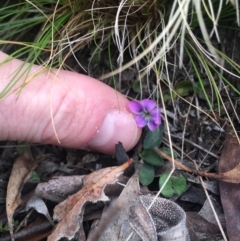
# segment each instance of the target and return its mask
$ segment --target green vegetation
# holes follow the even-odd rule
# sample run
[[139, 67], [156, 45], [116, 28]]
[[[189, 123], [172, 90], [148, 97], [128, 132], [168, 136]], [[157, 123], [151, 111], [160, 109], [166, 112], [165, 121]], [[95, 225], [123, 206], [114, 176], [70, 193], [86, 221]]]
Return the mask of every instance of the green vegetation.
[[[148, 185], [152, 183], [155, 177], [155, 166], [163, 166], [163, 159], [155, 152], [154, 148], [159, 147], [162, 142], [163, 126], [162, 124], [157, 130], [153, 132], [148, 130], [144, 138], [143, 143], [143, 151], [138, 155], [142, 158], [144, 162], [140, 170], [139, 179], [142, 185]], [[181, 175], [178, 177], [170, 177], [170, 174], [165, 173], [160, 176], [159, 181], [159, 188], [162, 189], [162, 194], [166, 197], [170, 197], [176, 194], [180, 194], [184, 192], [186, 188], [187, 183], [185, 178]], [[177, 153], [175, 152], [172, 153], [171, 149], [167, 147], [162, 147], [161, 150], [171, 157], [172, 154], [175, 159], [177, 157]]]
[[[8, 224], [2, 225], [1, 223], [0, 225], [0, 233], [2, 233], [9, 232], [9, 228]], [[12, 220], [13, 226], [14, 227], [15, 227], [19, 224], [17, 220]]]
[[181, 175], [179, 177], [175, 177], [171, 176], [168, 180], [169, 174], [167, 173], [163, 173], [165, 174], [162, 174], [159, 180], [159, 185], [160, 189], [163, 185], [164, 186], [161, 193], [162, 193], [163, 196], [167, 197], [171, 197], [175, 194], [179, 195], [183, 193], [186, 189], [187, 183], [185, 178]]

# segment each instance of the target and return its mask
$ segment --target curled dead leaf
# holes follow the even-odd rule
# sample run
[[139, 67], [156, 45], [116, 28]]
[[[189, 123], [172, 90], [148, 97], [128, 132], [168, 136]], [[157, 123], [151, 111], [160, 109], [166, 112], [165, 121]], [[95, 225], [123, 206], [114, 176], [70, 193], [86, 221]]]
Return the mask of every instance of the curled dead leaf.
[[54, 210], [54, 220], [60, 221], [56, 227], [56, 228], [48, 238], [48, 241], [55, 241], [59, 240], [64, 237], [71, 240], [82, 227], [82, 218], [86, 202], [90, 202], [105, 201], [109, 200], [107, 196], [103, 192], [106, 185], [115, 183], [118, 179], [118, 176], [125, 172], [123, 171], [133, 164], [134, 160], [130, 159], [122, 165], [117, 167], [110, 167], [98, 170], [88, 175], [84, 178], [84, 184], [81, 190], [75, 194], [71, 196], [61, 203], [56, 206]]
[[55, 202], [59, 203], [66, 199], [68, 196], [73, 194], [80, 190], [83, 185], [83, 180], [85, 176], [56, 176], [49, 180], [49, 181], [41, 183], [38, 184], [35, 190], [35, 194], [42, 198]]
[[[119, 197], [109, 208], [105, 210], [99, 223], [91, 231], [88, 238], [88, 241], [96, 241], [94, 240], [107, 241], [109, 240], [114, 241], [123, 241], [127, 240], [134, 241], [155, 241], [159, 240], [168, 241], [174, 240], [175, 241], [189, 241], [188, 231], [186, 227], [186, 214], [178, 205], [171, 201], [161, 198], [155, 198], [150, 195], [140, 195], [139, 190], [139, 167], [127, 184]], [[149, 207], [154, 199], [154, 203], [149, 210]]]
[[54, 227], [54, 224], [50, 216], [46, 205], [43, 200], [36, 195], [33, 195], [29, 201], [27, 203], [25, 207], [25, 211], [27, 211], [32, 208], [33, 208], [39, 213], [43, 214]]

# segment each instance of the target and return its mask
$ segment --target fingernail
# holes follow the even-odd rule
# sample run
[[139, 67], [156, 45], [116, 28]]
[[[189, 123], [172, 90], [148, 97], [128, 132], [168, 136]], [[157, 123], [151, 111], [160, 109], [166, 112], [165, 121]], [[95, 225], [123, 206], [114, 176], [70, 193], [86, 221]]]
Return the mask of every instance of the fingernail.
[[107, 114], [103, 121], [101, 127], [97, 131], [94, 137], [89, 143], [89, 148], [104, 152], [114, 153], [115, 146], [118, 142], [122, 142], [123, 146], [124, 146], [125, 150], [130, 150], [136, 144], [140, 137], [141, 133], [141, 129], [138, 128], [132, 114], [129, 113], [123, 110], [113, 110]]

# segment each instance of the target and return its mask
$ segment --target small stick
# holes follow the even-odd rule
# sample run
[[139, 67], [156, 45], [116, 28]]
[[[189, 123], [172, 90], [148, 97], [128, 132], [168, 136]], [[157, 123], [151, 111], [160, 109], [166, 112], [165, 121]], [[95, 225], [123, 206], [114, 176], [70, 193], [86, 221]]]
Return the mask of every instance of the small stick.
[[196, 170], [193, 170], [188, 167], [184, 165], [178, 161], [174, 159], [159, 149], [157, 148], [155, 148], [155, 151], [161, 156], [165, 159], [166, 159], [171, 162], [175, 163], [175, 165], [183, 170], [196, 175], [212, 178], [217, 179], [221, 179], [221, 176], [215, 173], [209, 173]]

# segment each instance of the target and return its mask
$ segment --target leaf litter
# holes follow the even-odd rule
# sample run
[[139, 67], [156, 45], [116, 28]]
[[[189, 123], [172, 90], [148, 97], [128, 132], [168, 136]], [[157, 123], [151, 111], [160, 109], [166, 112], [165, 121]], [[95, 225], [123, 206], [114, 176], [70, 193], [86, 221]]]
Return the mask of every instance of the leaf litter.
[[189, 240], [188, 233], [186, 226], [186, 214], [180, 207], [173, 202], [160, 197], [156, 199], [151, 208], [149, 210], [149, 207], [155, 197], [148, 195], [143, 195], [140, 193], [139, 180], [139, 173], [141, 166], [141, 164], [128, 182], [117, 200], [112, 203], [109, 208], [105, 210], [99, 223], [91, 230], [88, 241], [92, 241], [96, 240], [105, 241], [109, 240], [116, 241], [121, 240], [119, 241], [129, 240], [133, 241], [142, 240], [144, 241], [171, 240], [185, 241]]
[[30, 177], [32, 172], [36, 167], [42, 160], [42, 156], [40, 156], [36, 158], [32, 158], [31, 154], [28, 148], [26, 148], [23, 153], [16, 160], [13, 166], [10, 176], [7, 188], [6, 203], [6, 208], [9, 230], [10, 230], [11, 240], [14, 241], [12, 219], [15, 211], [21, 203], [22, 202], [21, 195], [21, 191], [24, 185]]
[[[107, 201], [110, 199], [104, 194], [104, 189], [108, 184], [112, 184], [117, 182], [120, 175], [129, 167], [133, 164], [133, 159], [130, 158], [127, 162], [123, 163], [121, 166], [104, 168], [87, 175], [78, 177], [73, 183], [76, 182], [72, 189], [68, 190], [70, 194], [77, 189], [81, 189], [77, 193], [69, 197], [65, 200], [52, 198], [52, 192], [49, 198], [48, 193], [45, 193], [48, 198], [61, 203], [55, 207], [53, 219], [58, 222], [58, 223], [52, 233], [48, 236], [48, 240], [59, 240], [64, 237], [70, 240], [76, 235], [82, 240], [86, 240], [82, 224], [85, 205], [90, 202]], [[118, 205], [120, 207], [119, 211], [125, 210], [125, 216], [119, 219], [120, 223], [119, 228], [123, 225], [122, 234], [126, 234], [126, 228], [123, 226], [127, 224], [130, 233], [134, 230], [135, 234], [131, 240], [135, 240], [135, 237], [140, 237], [144, 240], [158, 240], [157, 236], [160, 234], [156, 230], [156, 213], [147, 210], [147, 205], [148, 207], [153, 199], [154, 198], [147, 195], [140, 195], [139, 180], [138, 181], [139, 169], [138, 170], [125, 187], [117, 202], [113, 202], [114, 212], [113, 218], [115, 216]], [[30, 209], [31, 207], [35, 208], [37, 212], [41, 213], [46, 216], [51, 224], [51, 219], [44, 203], [41, 198], [46, 198], [40, 195], [38, 197], [39, 192], [37, 187], [34, 194], [29, 200], [26, 205], [25, 210]], [[71, 177], [56, 177], [47, 182], [48, 184], [55, 181], [59, 184], [59, 180], [62, 178], [62, 182], [61, 187], [66, 189], [66, 179], [70, 180]], [[31, 173], [38, 163], [41, 158], [38, 158], [36, 162], [28, 169], [26, 177], [21, 185], [29, 178]], [[17, 158], [13, 170], [19, 169], [18, 160]], [[156, 203], [155, 208], [161, 206], [161, 203], [159, 198]], [[46, 190], [46, 183], [42, 183], [37, 185], [43, 185], [44, 187], [41, 191]], [[57, 187], [55, 182], [56, 193], [62, 189]], [[185, 216], [184, 210], [180, 209], [184, 218]], [[175, 204], [170, 204], [176, 207], [179, 211], [179, 207]], [[169, 207], [168, 201], [164, 199], [163, 200]], [[164, 210], [166, 210], [165, 206], [163, 204]], [[185, 217], [183, 223], [185, 226]], [[17, 195], [21, 195], [19, 191]], [[163, 223], [167, 223], [165, 219]], [[118, 236], [115, 240], [119, 240]], [[27, 154], [24, 155], [29, 158]], [[107, 193], [112, 192], [108, 190]], [[118, 201], [121, 205], [117, 204]], [[120, 194], [114, 194], [115, 196]]]
[[226, 227], [229, 239], [232, 241], [236, 241], [240, 240], [240, 185], [240, 181], [238, 181], [240, 177], [240, 171], [239, 167], [240, 163], [240, 147], [239, 142], [234, 133], [231, 127], [228, 127], [225, 144], [222, 153], [219, 163], [219, 173], [226, 173], [229, 180], [237, 180], [237, 182], [226, 182], [220, 181], [219, 185], [222, 205], [223, 207], [226, 220]]
[[[125, 168], [121, 167], [113, 167], [101, 169], [90, 174], [81, 176], [57, 177], [57, 176], [47, 182], [39, 183], [39, 186], [43, 185], [45, 187], [40, 191], [45, 195], [41, 196], [38, 192], [38, 186], [35, 191], [40, 197], [39, 201], [47, 195], [49, 195], [45, 185], [54, 181], [58, 183], [51, 191], [55, 190], [57, 193], [52, 193], [46, 198], [56, 202], [62, 202], [54, 208], [54, 220], [59, 222], [53, 232], [48, 236], [48, 240], [59, 240], [63, 237], [67, 237], [68, 240], [72, 240], [72, 237], [79, 235], [80, 240], [87, 240], [82, 224], [85, 207], [87, 203], [102, 200], [106, 202], [109, 198], [105, 196], [104, 192], [105, 188], [114, 187], [107, 184], [112, 183], [116, 183], [120, 176], [119, 176], [130, 164], [125, 164]], [[123, 230], [129, 230], [130, 235], [133, 230], [133, 234], [130, 240], [156, 240], [156, 234], [159, 241], [159, 232], [157, 232], [156, 217], [147, 208], [154, 197], [147, 195], [141, 195], [139, 187], [139, 184], [130, 184], [132, 179], [138, 180], [135, 173], [133, 177], [129, 181], [125, 188], [114, 194], [115, 198], [123, 190], [122, 194], [116, 200], [111, 202], [110, 207], [114, 207], [114, 214], [110, 220], [107, 214], [108, 218], [106, 230], [114, 224], [118, 227], [121, 227], [123, 222], [128, 224], [122, 227]], [[197, 216], [197, 213], [187, 214], [187, 218], [188, 230], [195, 230], [194, 232], [190, 231], [190, 237], [196, 237], [196, 228], [193, 227], [193, 219], [195, 219], [196, 225], [201, 225], [207, 229], [201, 231], [202, 233], [206, 232], [207, 235], [216, 235], [220, 232], [215, 223], [210, 223], [207, 219]], [[37, 158], [35, 163], [25, 168], [18, 180], [12, 187], [15, 187], [20, 190], [32, 171], [40, 161], [41, 158]], [[225, 173], [219, 168], [219, 174], [215, 174], [213, 177], [220, 179], [227, 173], [232, 173], [228, 176], [228, 180], [234, 183], [237, 179], [237, 171], [229, 172], [232, 170], [237, 170], [236, 166], [229, 164], [232, 169], [228, 168], [224, 169]], [[238, 143], [235, 143], [233, 135], [229, 135], [226, 140], [225, 146], [229, 144], [232, 149], [224, 148], [221, 159], [228, 154], [229, 150], [233, 153], [238, 150]], [[15, 161], [14, 170], [23, 166], [31, 159], [30, 155], [25, 153], [19, 157], [21, 161]], [[207, 172], [197, 171], [185, 166], [178, 165], [178, 161], [174, 160], [179, 167], [196, 175], [208, 176]], [[115, 240], [125, 240], [127, 232], [124, 232], [119, 229], [115, 238]], [[17, 204], [19, 205], [19, 201], [15, 189], [16, 202], [13, 202], [13, 206]], [[105, 208], [103, 212], [102, 218], [105, 218], [108, 209]], [[68, 191], [62, 197], [61, 188]], [[161, 206], [161, 202], [157, 198], [156, 206]], [[225, 214], [227, 212], [229, 205], [228, 204], [224, 209]], [[110, 228], [109, 234], [112, 234], [112, 239], [114, 230]], [[45, 208], [43, 214], [49, 217]], [[118, 214], [121, 215], [124, 213], [123, 217], [116, 218]], [[99, 225], [94, 220], [95, 228]], [[10, 211], [10, 217], [13, 215], [14, 211]], [[102, 240], [110, 240], [104, 236]], [[101, 184], [97, 189], [98, 180]], [[106, 176], [110, 175], [108, 183]], [[68, 195], [72, 195], [67, 199], [63, 201]], [[26, 159], [23, 164], [21, 158]], [[71, 185], [69, 180], [74, 179]], [[182, 219], [186, 221], [186, 217], [184, 218], [185, 212]], [[16, 176], [12, 170], [12, 175]], [[58, 184], [61, 179], [62, 184]], [[72, 194], [78, 190], [77, 194]], [[11, 199], [7, 202], [11, 204]], [[125, 154], [124, 159], [128, 158]], [[94, 180], [97, 176], [99, 179]], [[170, 160], [170, 156], [166, 157]], [[186, 226], [185, 221], [182, 222]], [[212, 226], [212, 230], [208, 228]], [[17, 165], [18, 162], [22, 163]], [[97, 173], [103, 173], [100, 175]], [[27, 176], [25, 178], [21, 176]], [[96, 188], [93, 188], [94, 184]], [[189, 221], [191, 224], [189, 227]], [[168, 238], [167, 240], [172, 240]], [[187, 240], [186, 238], [182, 240]]]
[[69, 240], [73, 239], [76, 234], [79, 230], [82, 223], [82, 216], [84, 211], [84, 207], [87, 202], [108, 201], [108, 197], [104, 193], [104, 189], [106, 185], [116, 183], [118, 176], [122, 174], [124, 170], [133, 164], [133, 159], [130, 159], [122, 165], [117, 167], [110, 167], [101, 169], [86, 176], [84, 180], [84, 184], [81, 190], [75, 194], [71, 196], [61, 203], [56, 206], [54, 210], [54, 220], [59, 222], [53, 232], [48, 238], [48, 241], [55, 241], [59, 240], [64, 237]]
[[[212, 173], [191, 169], [176, 160], [174, 160], [159, 149], [155, 148], [156, 152], [164, 158], [170, 161], [175, 163], [175, 165], [183, 170], [194, 174], [199, 176], [217, 179], [221, 182], [219, 182], [220, 195], [226, 221], [226, 227], [228, 235], [229, 240], [240, 240], [240, 227], [238, 224], [240, 221], [239, 202], [240, 204], [240, 160], [240, 147], [238, 138], [235, 135], [234, 131], [231, 126], [227, 125], [226, 138], [219, 163], [218, 173]], [[197, 220], [196, 216], [194, 220]]]
[[[86, 239], [84, 232], [82, 224], [83, 217], [85, 205], [90, 202], [98, 202], [98, 200], [108, 200], [107, 196], [101, 196], [99, 189], [99, 199], [97, 196], [95, 200], [90, 197], [90, 199], [86, 198], [86, 196], [90, 196], [87, 193], [82, 195], [83, 199], [80, 204], [73, 198], [71, 198], [73, 193], [81, 189], [79, 192], [83, 189], [85, 185], [89, 187], [92, 185], [92, 178], [100, 171], [105, 170], [103, 169], [84, 176], [78, 177], [79, 180], [74, 184], [70, 184], [74, 188], [67, 188], [66, 185], [67, 181], [65, 180], [73, 177], [55, 177], [51, 181], [55, 180], [59, 180], [63, 178], [63, 184], [66, 186], [62, 189], [69, 189], [69, 193], [65, 194], [66, 195], [59, 199], [52, 199], [52, 201], [59, 202], [63, 202], [56, 206], [55, 210], [54, 219], [60, 222], [56, 226], [56, 228], [50, 236], [48, 240], [51, 240], [51, 235], [57, 234], [56, 239], [58, 241], [61, 237], [65, 237], [62, 233], [61, 225], [64, 225], [64, 221], [65, 216], [68, 216], [68, 213], [72, 213], [77, 210], [73, 208], [75, 207], [74, 200], [77, 208], [78, 205], [80, 211], [77, 214], [73, 220], [80, 220], [80, 224], [75, 223], [76, 233], [74, 230], [72, 236], [70, 235], [66, 237], [70, 239], [75, 235], [79, 235], [81, 241]], [[147, 213], [150, 214], [149, 218], [144, 214], [146, 211], [150, 201], [146, 201], [145, 195], [141, 195], [139, 192], [139, 186], [137, 190], [134, 194], [136, 196], [131, 196], [129, 193], [126, 195], [126, 200], [128, 200], [127, 204], [123, 205], [123, 204], [120, 205], [114, 202], [109, 205], [115, 207], [114, 211], [119, 210], [119, 212], [114, 212], [120, 214], [123, 207], [128, 210], [127, 219], [126, 218], [123, 220], [127, 221], [127, 228], [124, 228], [124, 230], [129, 230], [130, 234], [134, 230], [134, 236], [131, 237], [138, 237], [132, 240], [138, 240], [137, 238], [148, 240], [151, 234], [147, 233], [141, 233], [138, 231], [138, 227], [141, 226], [141, 231], [145, 230], [144, 226], [144, 222], [141, 223], [142, 219], [140, 218], [138, 214], [141, 213], [143, 214], [145, 220], [150, 220], [154, 218], [152, 216], [149, 210]], [[220, 168], [221, 162], [226, 164], [228, 168], [223, 169], [219, 168], [219, 174], [214, 173], [216, 175], [209, 176], [209, 173], [192, 169], [183, 165], [183, 164], [179, 165], [177, 160], [174, 160], [177, 166], [195, 175], [199, 175], [208, 177], [213, 177], [224, 180], [220, 182], [233, 185], [239, 185], [234, 183], [238, 181], [238, 166], [239, 161], [236, 159], [234, 162], [228, 160], [234, 160], [237, 156], [239, 145], [234, 136], [233, 136], [229, 130], [229, 136], [227, 136], [224, 149], [223, 150], [219, 166]], [[210, 224], [208, 220], [205, 220], [201, 217], [198, 218], [196, 213], [192, 214], [191, 215], [187, 213], [187, 217], [195, 217], [196, 226], [199, 225], [205, 225], [206, 227], [206, 233], [211, 236], [212, 235], [217, 235], [218, 231], [216, 224]], [[39, 162], [41, 158], [32, 166], [28, 169], [26, 177], [27, 176], [26, 180], [22, 178], [24, 181], [17, 182], [13, 186], [17, 187], [20, 191], [22, 187], [30, 175], [29, 174], [36, 166]], [[227, 198], [228, 203], [224, 209], [225, 216], [229, 211], [232, 218], [232, 213], [236, 213], [237, 205], [233, 206], [233, 212], [229, 206], [229, 202], [230, 202]], [[228, 231], [228, 235], [235, 231], [238, 227], [233, 226], [227, 227]], [[63, 201], [68, 195], [72, 195], [69, 200], [71, 200], [68, 204], [67, 200]], [[107, 184], [103, 182], [102, 192], [107, 185]], [[119, 178], [111, 179], [114, 184]], [[123, 193], [129, 188], [128, 184], [124, 189]], [[61, 188], [57, 190], [56, 187], [56, 193], [61, 192]], [[174, 161], [169, 157], [164, 156], [165, 159], [169, 158], [170, 161]], [[30, 158], [25, 160], [30, 160], [31, 156], [24, 155], [28, 158]], [[208, 228], [212, 225], [212, 233]], [[131, 204], [133, 199], [136, 205]], [[116, 220], [113, 219], [110, 223], [114, 223]], [[120, 173], [121, 173], [126, 169], [121, 169]], [[151, 226], [152, 221], [147, 222]], [[154, 223], [153, 225], [156, 230], [156, 224]], [[233, 195], [236, 193], [233, 188]], [[157, 205], [160, 206], [159, 202], [157, 200]], [[102, 217], [103, 219], [105, 211], [104, 210]], [[45, 197], [40, 195], [40, 199]], [[230, 157], [229, 153], [233, 153]], [[113, 169], [120, 167], [112, 167]], [[130, 190], [134, 190], [134, 188], [130, 188]], [[226, 182], [226, 180], [231, 182], [231, 183]], [[154, 237], [149, 240], [154, 240]], [[222, 194], [221, 185], [220, 190]], [[84, 195], [86, 195], [85, 200], [84, 199]], [[116, 196], [120, 194], [115, 194], [114, 194]], [[135, 200], [139, 200], [140, 198], [140, 202]], [[114, 218], [117, 215], [113, 215]], [[139, 225], [136, 227], [136, 223]], [[227, 175], [228, 179], [225, 178]], [[150, 199], [153, 200], [152, 196]], [[45, 184], [44, 182], [40, 184]], [[120, 198], [122, 194], [118, 197]], [[127, 197], [132, 197], [128, 199]], [[234, 199], [232, 199], [233, 204]], [[58, 231], [58, 226], [60, 227]], [[154, 229], [150, 228], [148, 230]], [[47, 215], [45, 211], [43, 212], [46, 214]], [[116, 219], [119, 221], [120, 219]], [[118, 240], [118, 238], [115, 239]]]

